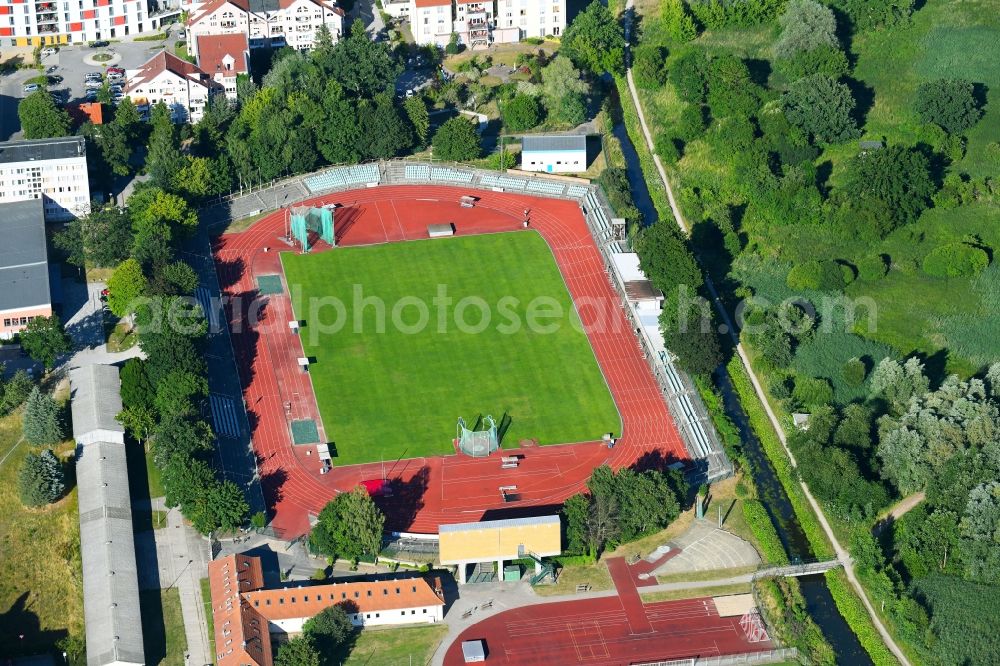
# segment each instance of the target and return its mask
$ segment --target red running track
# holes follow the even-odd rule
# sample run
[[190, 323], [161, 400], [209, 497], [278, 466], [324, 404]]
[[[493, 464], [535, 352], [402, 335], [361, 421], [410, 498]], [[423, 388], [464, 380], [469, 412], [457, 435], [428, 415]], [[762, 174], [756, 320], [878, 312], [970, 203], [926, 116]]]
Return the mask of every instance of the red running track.
[[464, 663], [460, 644], [468, 640], [486, 640], [487, 663], [515, 666], [560, 666], [570, 664], [586, 664], [594, 666], [622, 666], [642, 662], [746, 653], [767, 650], [773, 647], [769, 641], [750, 643], [740, 625], [740, 616], [721, 618], [711, 597], [639, 605], [638, 612], [644, 613], [649, 630], [643, 633], [630, 632], [630, 621], [617, 596], [532, 605], [499, 613], [464, 630], [446, 650], [444, 666], [457, 666]]
[[[523, 457], [517, 470], [501, 470], [499, 456], [477, 459], [459, 455], [404, 460], [385, 470], [393, 485], [393, 497], [380, 500], [393, 530], [436, 534], [440, 524], [481, 520], [490, 511], [554, 506], [583, 488], [594, 467], [607, 463], [614, 468], [661, 464], [689, 458], [608, 276], [577, 203], [505, 193], [474, 191], [480, 199], [474, 208], [460, 208], [459, 201], [469, 190], [444, 186], [386, 186], [318, 196], [302, 203], [312, 205], [340, 203], [336, 216], [338, 245], [361, 245], [426, 238], [427, 224], [453, 221], [459, 235], [522, 230], [524, 209], [530, 210], [531, 228], [547, 241], [576, 305], [623, 422], [617, 445], [610, 450], [598, 442], [504, 450], [504, 455], [519, 454]], [[227, 311], [262, 481], [272, 514], [272, 525], [288, 537], [308, 531], [308, 514], [316, 514], [336, 492], [348, 490], [363, 480], [382, 477], [380, 463], [335, 468], [321, 476], [314, 446], [292, 446], [289, 420], [319, 417], [309, 375], [298, 370], [296, 359], [302, 355], [300, 340], [286, 325], [294, 319], [288, 293], [268, 297], [262, 308], [251, 304], [257, 295], [256, 275], [282, 273], [278, 252], [289, 248], [278, 237], [284, 234], [284, 210], [263, 218], [244, 232], [220, 236], [213, 247], [220, 284], [230, 302]], [[516, 484], [519, 501], [504, 503], [498, 487]], [[254, 308], [260, 310], [260, 324], [250, 326]], [[328, 250], [322, 242], [313, 251]]]

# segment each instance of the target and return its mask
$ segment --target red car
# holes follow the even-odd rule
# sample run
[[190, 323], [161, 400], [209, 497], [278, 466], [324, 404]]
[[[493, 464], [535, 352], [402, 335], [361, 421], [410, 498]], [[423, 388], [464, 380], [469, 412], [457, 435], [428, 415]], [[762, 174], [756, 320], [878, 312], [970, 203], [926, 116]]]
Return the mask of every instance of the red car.
[[124, 75], [125, 73], [125, 69], [117, 66], [112, 66], [107, 69], [108, 74], [115, 73]]

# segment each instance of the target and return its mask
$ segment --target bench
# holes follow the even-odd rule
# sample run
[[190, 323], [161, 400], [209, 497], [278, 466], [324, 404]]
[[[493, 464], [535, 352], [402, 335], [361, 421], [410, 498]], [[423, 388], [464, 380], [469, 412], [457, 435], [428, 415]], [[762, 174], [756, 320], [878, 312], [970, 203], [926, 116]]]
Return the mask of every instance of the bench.
[[583, 584], [578, 584], [576, 587], [576, 593], [587, 592], [591, 590], [591, 586], [588, 582]]

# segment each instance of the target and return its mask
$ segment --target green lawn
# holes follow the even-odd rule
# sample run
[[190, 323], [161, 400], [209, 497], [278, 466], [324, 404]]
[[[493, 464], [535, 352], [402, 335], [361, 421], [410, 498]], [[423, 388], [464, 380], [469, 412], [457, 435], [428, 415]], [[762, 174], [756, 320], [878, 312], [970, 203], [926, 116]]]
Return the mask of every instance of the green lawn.
[[187, 645], [178, 590], [174, 588], [163, 590], [148, 590], [140, 592], [140, 610], [142, 617], [142, 628], [146, 663], [152, 666], [183, 666], [185, 662], [184, 655], [187, 649]]
[[368, 666], [377, 664], [381, 666], [423, 666], [429, 663], [432, 655], [447, 631], [447, 627], [443, 624], [436, 625], [380, 629], [376, 628], [362, 630], [356, 633], [348, 654], [342, 655], [334, 662], [345, 666]]
[[213, 616], [210, 583], [208, 578], [202, 578], [200, 582], [204, 611], [206, 619], [211, 654], [215, 654], [215, 645], [214, 622]]
[[[328, 440], [335, 443], [339, 465], [450, 453], [458, 415], [471, 426], [483, 414], [510, 423], [502, 440], [510, 446], [525, 438], [536, 438], [542, 445], [594, 440], [609, 431], [621, 432], [620, 419], [586, 336], [579, 328], [573, 304], [549, 249], [539, 234], [522, 232], [418, 241], [342, 249], [317, 255], [281, 255], [297, 318], [306, 322], [300, 331], [307, 355], [315, 360], [310, 370]], [[379, 306], [369, 304], [355, 308], [356, 295], [384, 302], [384, 326], [379, 327]], [[487, 308], [464, 307], [466, 297], [478, 297]], [[344, 305], [342, 313], [329, 304], [332, 296]], [[439, 294], [446, 294], [452, 304], [444, 304]]]
[[[42, 450], [21, 441], [21, 415], [19, 411], [0, 419], [0, 458], [5, 458], [0, 466], [0, 560], [4, 573], [0, 577], [0, 662], [5, 657], [54, 651], [58, 641], [69, 634], [81, 639], [84, 632], [77, 493], [74, 485], [68, 482], [69, 491], [63, 499], [45, 508], [28, 509], [21, 504], [17, 490], [17, 470], [29, 452]], [[72, 455], [74, 442], [65, 442], [54, 449], [64, 461]]]

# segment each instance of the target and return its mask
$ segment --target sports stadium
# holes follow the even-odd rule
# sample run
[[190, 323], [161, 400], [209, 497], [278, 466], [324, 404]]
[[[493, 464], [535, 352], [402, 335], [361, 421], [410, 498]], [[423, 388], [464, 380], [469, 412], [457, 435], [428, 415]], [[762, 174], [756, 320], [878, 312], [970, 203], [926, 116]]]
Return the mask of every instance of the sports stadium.
[[363, 483], [377, 498], [393, 531], [436, 534], [440, 525], [545, 512], [583, 488], [595, 466], [689, 464], [691, 460], [621, 297], [591, 221], [599, 202], [591, 186], [540, 183], [440, 168], [397, 164], [393, 185], [378, 165], [335, 169], [306, 181], [307, 196], [262, 218], [245, 231], [218, 236], [212, 249], [230, 327], [260, 477], [274, 529], [289, 537], [306, 532], [310, 521], [334, 495]]

